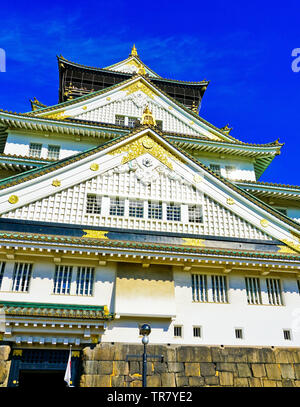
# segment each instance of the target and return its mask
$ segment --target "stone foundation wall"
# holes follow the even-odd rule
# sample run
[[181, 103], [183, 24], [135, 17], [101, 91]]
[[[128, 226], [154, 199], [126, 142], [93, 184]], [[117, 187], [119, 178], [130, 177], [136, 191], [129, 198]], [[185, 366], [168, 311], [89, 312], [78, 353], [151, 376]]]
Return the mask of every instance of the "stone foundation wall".
[[8, 379], [11, 361], [9, 360], [10, 352], [10, 346], [4, 345], [0, 345], [0, 387], [6, 387]]
[[[147, 368], [147, 386], [159, 387], [210, 386], [255, 387], [300, 387], [300, 348], [281, 348], [235, 347], [200, 346], [168, 346], [148, 345], [147, 354], [164, 355], [164, 362], [148, 359]], [[102, 343], [94, 347], [84, 347], [83, 352], [83, 370], [80, 381], [80, 386], [85, 387], [140, 387], [142, 383], [142, 365], [141, 358], [126, 360], [126, 356], [134, 354], [143, 355], [143, 345], [113, 344]]]

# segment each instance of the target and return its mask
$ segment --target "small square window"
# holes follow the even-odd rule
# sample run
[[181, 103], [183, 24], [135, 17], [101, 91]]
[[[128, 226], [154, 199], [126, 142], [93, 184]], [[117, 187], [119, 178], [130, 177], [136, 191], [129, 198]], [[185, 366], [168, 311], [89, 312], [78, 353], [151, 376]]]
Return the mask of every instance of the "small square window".
[[32, 157], [40, 157], [41, 155], [42, 148], [42, 144], [36, 143], [30, 143], [29, 150], [29, 156]]
[[210, 168], [211, 170], [219, 175], [221, 175], [221, 169], [219, 164], [210, 164]]
[[235, 331], [235, 335], [236, 339], [243, 339], [243, 330], [240, 328], [236, 328]]
[[283, 330], [283, 335], [285, 340], [291, 340], [291, 330]]
[[51, 159], [59, 159], [60, 151], [60, 146], [58, 145], [48, 145], [48, 158]]
[[182, 337], [182, 326], [174, 326], [174, 337]]
[[115, 124], [123, 126], [125, 125], [125, 116], [116, 115], [115, 118]]
[[196, 337], [200, 338], [201, 336], [201, 327], [199, 326], [194, 326], [193, 329], [193, 336]]

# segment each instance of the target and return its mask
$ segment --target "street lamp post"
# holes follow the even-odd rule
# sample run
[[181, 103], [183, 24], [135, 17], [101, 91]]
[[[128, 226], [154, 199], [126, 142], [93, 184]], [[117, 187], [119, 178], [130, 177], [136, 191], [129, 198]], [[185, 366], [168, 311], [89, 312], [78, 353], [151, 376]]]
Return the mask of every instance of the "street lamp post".
[[149, 337], [148, 337], [151, 332], [151, 328], [150, 325], [146, 324], [143, 324], [140, 329], [140, 334], [143, 335], [142, 342], [144, 346], [143, 358], [143, 362], [142, 381], [142, 387], [147, 387], [147, 351], [146, 347], [149, 342]]

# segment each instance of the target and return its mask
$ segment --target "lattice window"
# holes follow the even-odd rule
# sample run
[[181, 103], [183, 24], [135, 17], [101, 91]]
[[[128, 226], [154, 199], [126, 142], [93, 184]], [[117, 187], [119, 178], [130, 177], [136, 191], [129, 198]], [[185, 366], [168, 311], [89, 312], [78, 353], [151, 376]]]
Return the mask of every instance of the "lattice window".
[[110, 215], [120, 216], [124, 216], [125, 206], [125, 200], [121, 200], [117, 197], [118, 198], [111, 198], [110, 201]]
[[181, 219], [181, 209], [180, 205], [175, 205], [177, 204], [169, 203], [171, 204], [167, 204], [167, 220], [174, 221], [180, 221]]
[[59, 265], [61, 266], [56, 266], [55, 271], [54, 280], [54, 284], [53, 293], [56, 294], [70, 294], [71, 283], [72, 275], [72, 266], [67, 266]]
[[115, 124], [124, 126], [125, 124], [125, 116], [117, 115], [115, 117]]
[[226, 276], [211, 275], [212, 285], [212, 292], [213, 302], [221, 303], [225, 303], [228, 302], [227, 289], [227, 280]]
[[202, 302], [207, 302], [208, 300], [208, 294], [207, 277], [206, 275], [198, 274], [192, 274], [192, 295], [193, 301]]
[[269, 304], [274, 305], [283, 305], [282, 300], [280, 284], [280, 280], [279, 279], [275, 279], [269, 278], [267, 279], [266, 280], [267, 288]]
[[129, 216], [133, 217], [142, 218], [143, 218], [144, 214], [144, 203], [143, 201], [133, 200], [129, 200]]
[[156, 120], [156, 125], [159, 130], [163, 130], [163, 121], [161, 120]]
[[28, 292], [29, 290], [29, 285], [32, 273], [32, 264], [26, 263], [15, 263], [13, 274], [12, 289], [12, 291], [21, 292]]
[[148, 201], [148, 218], [153, 219], [162, 219], [162, 203], [160, 202], [156, 202]]
[[41, 157], [42, 145], [43, 144], [35, 143], [30, 143], [29, 150], [29, 156], [34, 157]]
[[88, 267], [78, 267], [77, 273], [77, 277], [76, 284], [77, 282], [76, 289], [76, 294], [79, 295], [91, 296], [93, 291], [94, 276], [94, 272], [95, 272], [94, 268]]
[[202, 206], [190, 205], [189, 204], [188, 209], [189, 222], [200, 223], [202, 223], [203, 219], [202, 210]]
[[174, 326], [174, 337], [182, 337], [182, 326]]
[[4, 274], [5, 266], [6, 263], [4, 262], [0, 262], [0, 290], [1, 288], [2, 282]]
[[60, 151], [60, 146], [58, 145], [48, 145], [48, 156], [46, 156], [50, 159], [59, 159]]
[[221, 175], [221, 169], [219, 164], [210, 164], [210, 169], [219, 175]]
[[128, 117], [128, 126], [131, 127], [135, 127], [138, 122], [138, 119], [135, 117]]
[[226, 174], [228, 178], [233, 178], [235, 175], [236, 167], [234, 166], [227, 165], [226, 167], [225, 165]]
[[199, 338], [201, 337], [201, 327], [199, 326], [194, 326], [193, 329], [193, 336]]
[[261, 291], [260, 286], [260, 282], [259, 278], [251, 277], [246, 277], [245, 280], [247, 299], [248, 304], [262, 304]]
[[102, 197], [101, 197], [94, 195], [88, 194], [87, 196], [86, 209], [86, 213], [95, 214], [101, 214], [101, 203]]

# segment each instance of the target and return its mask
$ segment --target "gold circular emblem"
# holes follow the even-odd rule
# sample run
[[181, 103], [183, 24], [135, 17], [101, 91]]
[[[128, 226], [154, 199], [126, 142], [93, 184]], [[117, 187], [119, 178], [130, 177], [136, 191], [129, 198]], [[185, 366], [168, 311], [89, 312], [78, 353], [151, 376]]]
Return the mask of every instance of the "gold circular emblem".
[[148, 138], [144, 139], [142, 142], [143, 146], [147, 149], [151, 149], [154, 145], [154, 143], [152, 139]]
[[82, 109], [85, 110], [87, 109], [87, 106], [83, 106]]
[[56, 179], [52, 181], [52, 186], [59, 187], [61, 184], [61, 182], [57, 179]]
[[194, 175], [193, 179], [195, 183], [200, 183], [203, 179], [203, 177], [201, 175], [197, 174], [195, 175]]
[[232, 205], [235, 203], [234, 199], [232, 198], [227, 198], [227, 204]]
[[95, 163], [94, 163], [90, 165], [90, 169], [93, 171], [97, 171], [99, 168], [99, 164]]
[[266, 219], [261, 219], [260, 222], [261, 226], [266, 227], [270, 224], [269, 223]]
[[11, 195], [8, 200], [9, 202], [9, 203], [13, 204], [17, 203], [19, 199], [18, 196], [14, 195]]
[[109, 101], [112, 99], [109, 97], [107, 97], [106, 100]]
[[190, 125], [194, 125], [194, 121], [190, 121], [189, 125], [190, 123]]

